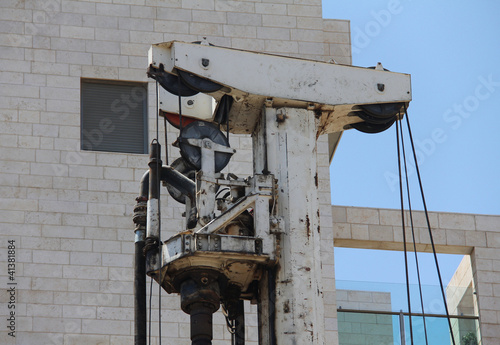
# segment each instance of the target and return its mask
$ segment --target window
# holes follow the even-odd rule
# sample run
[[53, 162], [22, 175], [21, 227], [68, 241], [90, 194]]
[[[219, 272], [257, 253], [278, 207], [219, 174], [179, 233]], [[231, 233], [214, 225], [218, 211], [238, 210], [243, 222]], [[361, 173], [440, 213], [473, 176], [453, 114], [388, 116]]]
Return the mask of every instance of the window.
[[131, 153], [147, 153], [147, 83], [100, 80], [82, 79], [81, 84], [81, 150]]

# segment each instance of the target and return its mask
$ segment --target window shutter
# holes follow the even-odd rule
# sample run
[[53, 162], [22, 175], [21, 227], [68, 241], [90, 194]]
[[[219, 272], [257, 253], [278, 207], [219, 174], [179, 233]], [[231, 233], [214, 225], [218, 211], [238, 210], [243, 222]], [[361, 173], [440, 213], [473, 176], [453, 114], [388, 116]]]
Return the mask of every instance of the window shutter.
[[81, 149], [86, 150], [131, 153], [147, 153], [147, 84], [96, 80], [82, 80], [81, 87]]

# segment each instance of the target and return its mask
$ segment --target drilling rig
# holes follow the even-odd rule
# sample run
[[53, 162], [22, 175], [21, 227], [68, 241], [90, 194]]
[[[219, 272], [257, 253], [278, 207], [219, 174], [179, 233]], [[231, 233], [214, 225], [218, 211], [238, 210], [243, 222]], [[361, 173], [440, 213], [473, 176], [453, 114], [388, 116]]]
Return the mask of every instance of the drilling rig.
[[[213, 46], [204, 41], [191, 43], [173, 41], [154, 45], [150, 48], [147, 74], [160, 85], [158, 116], [164, 116], [180, 132], [174, 144], [180, 151], [180, 157], [169, 165], [163, 165], [158, 140], [151, 143], [149, 168], [143, 176], [134, 212], [136, 256], [135, 267], [135, 322], [136, 344], [146, 344], [146, 274], [154, 279], [166, 292], [179, 294], [181, 310], [190, 315], [192, 345], [208, 345], [213, 341], [212, 314], [221, 308], [233, 328], [232, 344], [242, 345], [245, 341], [244, 300], [258, 305], [259, 345], [291, 344], [325, 344], [322, 285], [316, 141], [320, 135], [340, 132], [352, 128], [367, 133], [377, 133], [385, 130], [400, 118], [411, 100], [411, 75], [386, 71], [380, 63], [371, 69]], [[253, 174], [246, 178], [221, 173], [235, 153], [228, 140], [229, 133], [251, 135], [253, 152]], [[160, 187], [162, 182], [175, 200], [185, 205], [184, 224], [175, 235], [165, 240], [160, 239]]]

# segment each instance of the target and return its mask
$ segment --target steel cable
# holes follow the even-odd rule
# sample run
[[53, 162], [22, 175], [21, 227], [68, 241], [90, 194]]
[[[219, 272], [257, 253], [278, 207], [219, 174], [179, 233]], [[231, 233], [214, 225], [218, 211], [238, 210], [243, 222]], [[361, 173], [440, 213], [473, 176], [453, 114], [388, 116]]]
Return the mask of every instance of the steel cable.
[[420, 298], [422, 311], [423, 323], [425, 339], [426, 345], [428, 345], [428, 340], [426, 324], [425, 313], [423, 298], [422, 287], [420, 273], [416, 244], [414, 226], [412, 211], [410, 192], [409, 185], [407, 165], [403, 133], [402, 124], [399, 127], [401, 139], [401, 147], [403, 155], [403, 163], [404, 167], [406, 184], [408, 204], [409, 215], [412, 234], [412, 238], [413, 242], [415, 258], [416, 268]]
[[413, 338], [412, 313], [411, 311], [410, 288], [409, 280], [408, 261], [407, 253], [406, 234], [405, 228], [404, 205], [403, 188], [402, 181], [401, 160], [399, 128], [399, 121], [397, 121], [396, 124], [397, 151], [398, 157], [398, 166], [399, 178], [400, 192], [401, 212], [402, 228], [403, 236], [404, 254], [405, 268], [406, 284], [407, 296], [409, 319], [410, 334], [411, 344], [414, 345]]
[[[159, 253], [160, 258], [160, 262], [162, 257], [161, 246], [161, 222], [160, 201], [161, 183], [161, 154], [160, 149], [161, 147], [158, 140], [159, 136], [159, 93], [158, 82], [156, 82], [156, 138], [152, 140], [154, 143], [155, 139], [158, 144], [159, 149], [156, 151], [157, 155], [156, 159], [160, 164], [156, 164], [157, 174], [157, 184], [158, 206], [158, 242], [157, 242]], [[159, 337], [159, 345], [161, 345], [161, 287], [161, 263], [160, 263], [159, 278], [158, 315], [159, 321], [158, 333]], [[168, 147], [165, 147], [166, 152]]]
[[153, 283], [153, 279], [151, 276], [150, 284], [150, 288], [149, 305], [149, 316], [148, 329], [149, 327], [148, 333], [149, 345], [151, 345], [151, 336], [152, 316], [152, 291]]
[[436, 252], [435, 246], [432, 234], [428, 212], [425, 199], [419, 168], [413, 139], [407, 110], [406, 105], [404, 107], [408, 131], [412, 149], [420, 190], [424, 209], [426, 221], [427, 225], [436, 268], [440, 285], [441, 292], [446, 313], [448, 324], [453, 345], [456, 345], [454, 337], [453, 330], [449, 313], [441, 275]]

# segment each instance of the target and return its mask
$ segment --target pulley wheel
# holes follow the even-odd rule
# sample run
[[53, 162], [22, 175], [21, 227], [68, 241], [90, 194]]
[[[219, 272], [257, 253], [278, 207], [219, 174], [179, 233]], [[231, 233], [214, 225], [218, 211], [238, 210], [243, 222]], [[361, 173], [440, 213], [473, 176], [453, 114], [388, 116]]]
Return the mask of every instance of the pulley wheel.
[[[186, 176], [194, 181], [195, 177], [195, 172], [189, 163], [184, 159], [184, 158], [180, 157], [172, 162], [171, 167], [175, 170]], [[180, 203], [185, 204], [185, 199], [186, 195], [180, 192], [177, 188], [170, 184], [167, 184], [167, 189], [169, 193], [174, 199]]]
[[191, 88], [199, 92], [208, 93], [214, 92], [220, 90], [223, 86], [219, 84], [207, 79], [199, 77], [191, 73], [182, 70], [178, 70], [177, 72], [184, 83]]
[[166, 90], [170, 93], [179, 96], [185, 96], [183, 97], [192, 96], [197, 94], [200, 92], [191, 88], [181, 81], [178, 76], [166, 72], [162, 69], [163, 65], [160, 65], [160, 68], [156, 68], [150, 65], [147, 71], [147, 76], [157, 81]]
[[374, 134], [375, 133], [379, 133], [384, 131], [391, 127], [394, 122], [395, 122], [397, 118], [395, 115], [394, 117], [387, 122], [388, 123], [376, 124], [367, 122], [363, 122], [355, 123], [351, 124], [351, 127], [356, 129], [364, 133]]
[[390, 121], [391, 121], [394, 116], [395, 118], [395, 115], [392, 116], [388, 118], [381, 118], [373, 116], [363, 111], [360, 111], [356, 112], [356, 115], [363, 120], [371, 124], [385, 124]]
[[[212, 123], [201, 121], [196, 121], [183, 128], [179, 137], [179, 144], [181, 155], [183, 158], [197, 170], [201, 170], [201, 148], [188, 144], [186, 139], [203, 139], [207, 138], [218, 144], [228, 147], [230, 147], [229, 142], [225, 135]], [[223, 152], [215, 152], [215, 172], [220, 172], [230, 161], [232, 154]]]
[[404, 103], [380, 103], [382, 104], [377, 104], [359, 105], [365, 112], [374, 117], [381, 119], [389, 119], [393, 116], [399, 113], [400, 110]]

